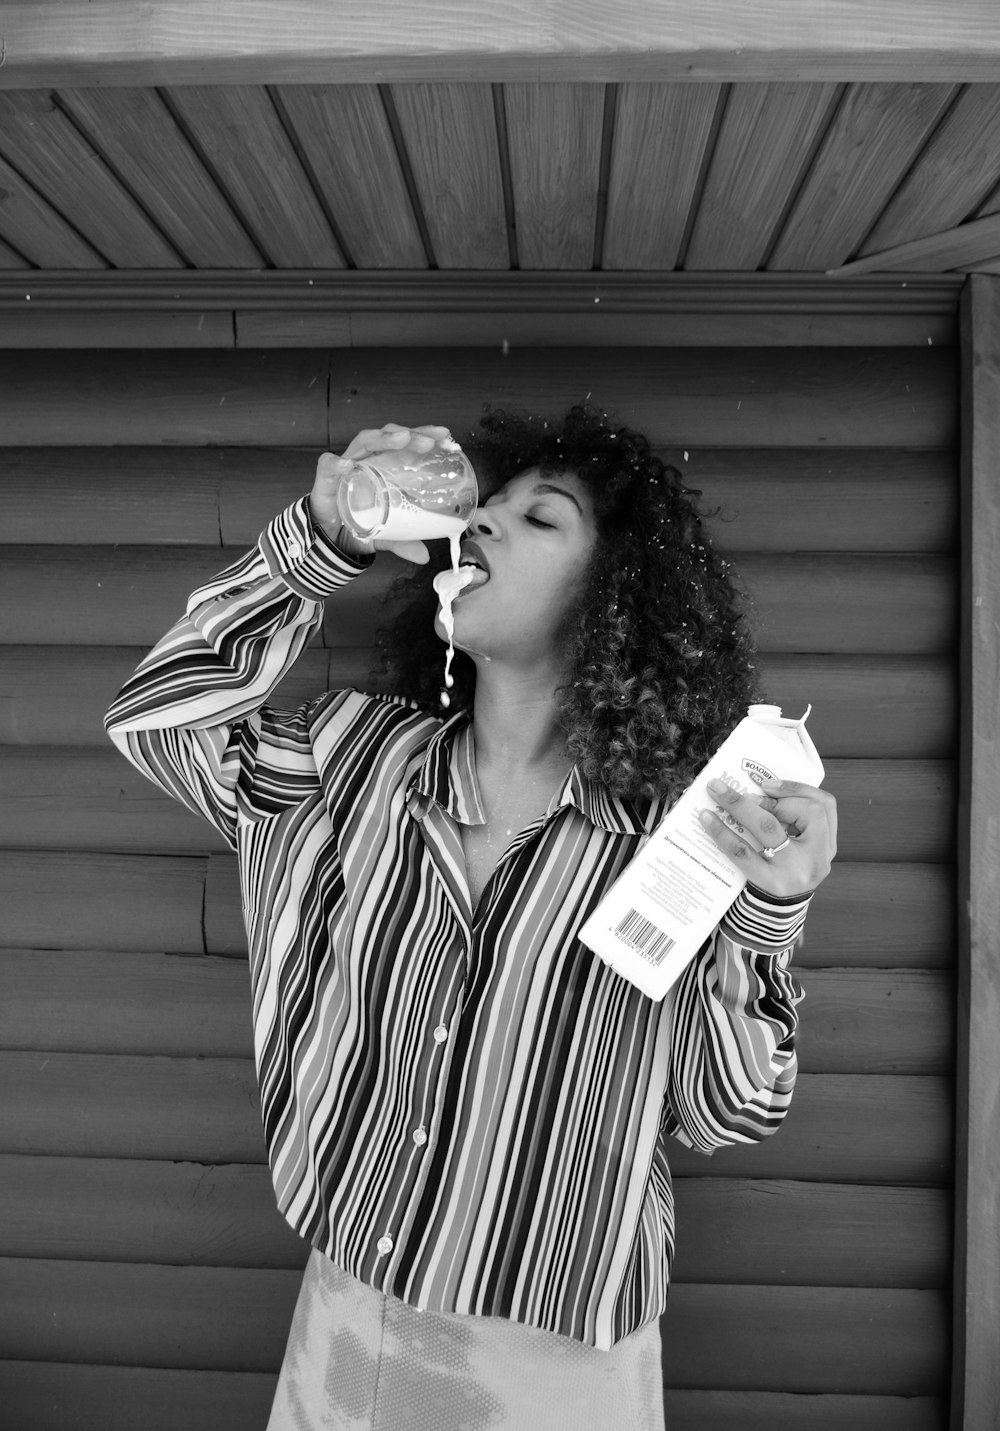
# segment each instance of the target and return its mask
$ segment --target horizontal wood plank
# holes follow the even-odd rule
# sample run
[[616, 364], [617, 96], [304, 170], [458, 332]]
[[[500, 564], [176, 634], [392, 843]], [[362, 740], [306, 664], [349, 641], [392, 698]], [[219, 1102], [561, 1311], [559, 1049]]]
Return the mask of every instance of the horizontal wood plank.
[[[0, 1155], [0, 1256], [211, 1266], [297, 1268], [305, 1264], [308, 1248], [276, 1210], [269, 1170], [262, 1164], [205, 1165], [179, 1162]], [[671, 1281], [693, 1283], [937, 1288], [949, 1285], [952, 1203], [943, 1189], [706, 1178], [677, 1178], [675, 1184], [679, 1244]]]
[[587, 397], [660, 444], [742, 447], [775, 445], [920, 448], [953, 446], [956, 434], [956, 373], [951, 350], [929, 347], [923, 350], [884, 349], [815, 351], [748, 349], [730, 351], [604, 349], [598, 354], [566, 348], [540, 352], [524, 348], [457, 353], [411, 350], [406, 365], [386, 352], [333, 353], [330, 403], [331, 441], [345, 444], [358, 429], [392, 421], [416, 424], [432, 420], [448, 425], [460, 439], [476, 424], [484, 401], [556, 414]]
[[[0, 831], [0, 846], [10, 849], [82, 849], [139, 853], [197, 854], [226, 848], [222, 836], [209, 824], [166, 795], [133, 768], [109, 744], [108, 748], [0, 746], [0, 787], [5, 790], [6, 816]], [[951, 859], [954, 810], [953, 761], [908, 761], [828, 760], [826, 785], [839, 801], [839, 850], [846, 860], [943, 861]]]
[[[264, 1431], [276, 1379], [276, 1374], [172, 1370], [9, 1360], [0, 1363], [0, 1375], [11, 1414], [34, 1431], [67, 1431], [67, 1413], [75, 1415], [83, 1424], [100, 1424], [102, 1431], [132, 1431], [139, 1422], [148, 1431], [246, 1431]], [[925, 1397], [667, 1390], [664, 1398], [669, 1431], [844, 1431], [946, 1431], [946, 1411], [943, 1398]]]
[[[5, 543], [201, 545], [243, 549], [252, 545], [268, 520], [311, 488], [318, 449], [120, 447], [111, 457], [99, 448], [12, 448], [6, 455], [0, 499], [0, 525]], [[957, 548], [958, 479], [954, 454], [941, 450], [666, 448], [663, 457], [678, 466], [688, 487], [700, 493], [699, 505], [714, 543], [727, 552], [951, 552]], [[201, 315], [168, 315], [196, 323]]]
[[664, 1385], [669, 1389], [711, 1386], [718, 1389], [918, 1395], [941, 1395], [947, 1387], [948, 1302], [941, 1292], [907, 1290], [717, 1287], [682, 1285], [673, 1289], [662, 1325]]
[[[744, 553], [734, 568], [737, 585], [748, 593], [749, 619], [764, 652], [924, 654], [953, 651], [957, 601], [955, 563], [947, 556], [762, 554]], [[184, 608], [188, 594], [228, 564], [214, 548], [25, 546], [10, 548], [0, 568], [0, 643], [24, 645], [151, 645], [172, 625]], [[357, 647], [369, 644], [385, 618], [379, 603], [399, 566], [381, 561], [327, 603], [323, 629], [324, 645]]]
[[[249, 977], [244, 964], [227, 959], [106, 951], [55, 951], [0, 949], [0, 984], [6, 992], [0, 1008], [0, 1049], [179, 1056], [252, 1057]], [[802, 975], [806, 998], [800, 1009], [799, 1053], [801, 1069], [810, 1073], [951, 1073], [953, 1065], [954, 979], [945, 971], [817, 969]]]
[[[39, 1155], [167, 1159], [204, 1162], [262, 1162], [265, 1155], [252, 1062], [238, 1059], [180, 1059], [143, 1056], [0, 1052], [0, 1067], [7, 1100], [0, 1110], [0, 1152]], [[952, 1159], [950, 1081], [939, 1077], [801, 1074], [791, 1110], [779, 1134], [761, 1145], [727, 1147], [708, 1157], [672, 1143], [670, 1163], [677, 1175], [776, 1178], [825, 1181], [943, 1184], [949, 1179]]]
[[3, 314], [3, 347], [7, 350], [39, 349], [46, 350], [166, 349], [175, 350], [202, 349], [231, 349], [235, 347], [233, 315], [223, 312], [182, 312], [143, 311], [112, 313], [98, 316], [76, 312], [31, 311], [27, 305], [23, 311]]
[[540, 79], [727, 78], [762, 79], [875, 77], [912, 79], [992, 80], [1000, 75], [1000, 35], [978, 0], [957, 0], [944, 27], [937, 12], [899, 0], [885, 0], [874, 10], [862, 0], [809, 0], [796, 8], [794, 19], [759, 2], [735, 14], [719, 0], [694, 8], [676, 0], [652, 8], [636, 0], [618, 5], [612, 13], [585, 3], [569, 8], [548, 3], [528, 9], [507, 0], [485, 19], [475, 11], [388, 9], [332, 12], [318, 0], [303, 0], [274, 28], [265, 16], [235, 3], [219, 4], [207, 15], [199, 5], [151, 2], [144, 25], [122, 32], [116, 5], [89, 6], [85, 24], [70, 0], [56, 0], [41, 17], [32, 5], [20, 7], [9, 19], [8, 60], [10, 87], [55, 84], [324, 82]]
[[[730, 1389], [933, 1395], [942, 1392], [945, 1375], [946, 1301], [936, 1291], [828, 1288], [682, 1286], [675, 1288], [663, 1324], [665, 1386], [673, 1388], [712, 1384]], [[281, 1358], [301, 1277], [298, 1272], [263, 1269], [196, 1268], [10, 1259], [2, 1264], [6, 1295], [0, 1307], [0, 1334], [10, 1357], [246, 1371], [274, 1371]]]
[[199, 954], [204, 950], [202, 915], [207, 860], [202, 856], [170, 858], [60, 850], [44, 852], [0, 851], [0, 904], [3, 910], [0, 937], [4, 945], [53, 949], [163, 950]]
[[310, 444], [320, 448], [326, 445], [326, 388], [328, 355], [304, 350], [294, 353], [226, 353], [186, 352], [183, 361], [171, 352], [118, 353], [104, 352], [83, 363], [75, 352], [0, 352], [0, 444], [8, 446], [157, 444]]
[[[808, 727], [824, 757], [918, 758], [949, 757], [955, 749], [957, 706], [953, 663], [942, 657], [766, 655], [757, 662], [765, 691], [787, 711], [798, 714], [813, 705]], [[112, 696], [132, 673], [145, 653], [143, 647], [0, 646], [0, 739], [0, 744], [106, 746], [103, 717]], [[328, 689], [347, 688], [382, 690], [386, 679], [373, 670], [373, 651], [367, 647], [322, 648], [312, 644], [268, 699], [279, 708], [293, 708]]]
[[[803, 969], [845, 966], [875, 968], [950, 968], [954, 966], [954, 869], [951, 865], [918, 863], [853, 863], [839, 858], [811, 904], [804, 937], [795, 954], [796, 965]], [[204, 917], [207, 947], [210, 953], [246, 958], [246, 936], [241, 914], [235, 856], [213, 853], [209, 856]], [[39, 852], [36, 858], [41, 862], [49, 857]], [[134, 947], [151, 947], [143, 940]]]
[[671, 1431], [846, 1431], [947, 1431], [947, 1409], [944, 1397], [818, 1394], [806, 1395], [790, 1393], [731, 1391], [665, 1391], [666, 1422]]

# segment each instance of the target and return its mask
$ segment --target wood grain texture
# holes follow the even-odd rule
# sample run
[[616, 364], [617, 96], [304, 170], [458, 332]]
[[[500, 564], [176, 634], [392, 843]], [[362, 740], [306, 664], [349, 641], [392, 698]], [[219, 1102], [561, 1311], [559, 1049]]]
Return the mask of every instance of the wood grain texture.
[[[759, 658], [758, 667], [765, 692], [787, 711], [798, 714], [811, 702], [810, 730], [824, 757], [899, 758], [952, 757], [957, 736], [956, 673], [948, 657], [768, 655]], [[111, 699], [145, 654], [143, 647], [9, 646], [0, 646], [0, 744], [106, 746], [103, 718]], [[270, 704], [289, 710], [329, 689], [351, 688], [375, 691], [385, 683], [372, 673], [374, 654], [370, 648], [346, 646], [325, 649], [312, 645], [269, 697]]]
[[412, 174], [435, 263], [442, 269], [507, 269], [509, 261], [504, 200], [493, 99], [490, 87], [484, 84], [404, 85], [391, 85], [391, 103], [398, 118], [401, 142]]
[[842, 265], [829, 271], [835, 276], [853, 276], [881, 271], [904, 272], [911, 268], [919, 268], [927, 272], [941, 272], [951, 270], [964, 270], [997, 262], [1000, 257], [1000, 215], [992, 214], [928, 236], [903, 243]]
[[222, 193], [177, 125], [158, 90], [121, 87], [108, 89], [94, 88], [62, 91], [57, 99], [100, 154], [108, 160], [187, 264], [200, 268], [260, 267], [264, 260]]
[[[136, 1160], [0, 1156], [0, 1256], [203, 1266], [297, 1268], [305, 1264], [307, 1248], [276, 1210], [269, 1171], [263, 1164], [233, 1164], [208, 1168], [198, 1164]], [[734, 1284], [939, 1288], [949, 1285], [951, 1199], [943, 1189], [841, 1185], [747, 1179], [677, 1178], [675, 1188], [679, 1242], [671, 1282]]]
[[16, 266], [36, 265], [87, 270], [103, 269], [108, 263], [38, 191], [15, 168], [0, 156], [0, 182], [4, 195], [0, 210], [0, 235], [22, 255]]
[[[301, 1276], [297, 1271], [218, 1268], [177, 1268], [119, 1263], [90, 1264], [37, 1259], [6, 1259], [1, 1267], [7, 1294], [0, 1310], [0, 1333], [11, 1358], [23, 1358], [35, 1344], [51, 1359], [248, 1371], [275, 1370], [280, 1361]], [[935, 1394], [942, 1391], [945, 1303], [935, 1291], [824, 1288], [682, 1286], [675, 1289], [663, 1323], [665, 1386], [702, 1385], [713, 1361], [724, 1367], [710, 1378], [726, 1387], [816, 1392]]]
[[427, 260], [379, 89], [373, 85], [279, 86], [274, 95], [287, 124], [291, 126], [336, 223], [352, 263], [363, 269], [425, 269]]
[[955, 227], [972, 216], [1000, 178], [1000, 85], [969, 85], [963, 90], [890, 200], [880, 218], [858, 251], [862, 256]]
[[923, 1395], [939, 1395], [946, 1390], [947, 1299], [941, 1293], [907, 1290], [780, 1288], [719, 1288], [683, 1284], [674, 1289], [662, 1324], [664, 1383], [667, 1388], [700, 1387], [710, 1383], [720, 1389]]
[[48, 852], [0, 851], [0, 903], [3, 909], [0, 937], [4, 944], [49, 949], [167, 950], [182, 953], [203, 953], [202, 910], [207, 870], [205, 857], [164, 858], [60, 850]]
[[[763, 652], [798, 653], [928, 655], [952, 650], [956, 607], [954, 563], [945, 557], [744, 554], [735, 573], [740, 587], [748, 593], [750, 622]], [[229, 564], [216, 549], [182, 549], [124, 546], [108, 548], [22, 546], [8, 549], [0, 574], [0, 643], [24, 645], [152, 645], [178, 617], [190, 592]], [[368, 646], [387, 617], [379, 604], [394, 572], [381, 562], [327, 603], [322, 638], [326, 646]]]
[[815, 146], [823, 132], [841, 88], [837, 84], [748, 84], [732, 86], [684, 260], [688, 270], [754, 270], [761, 267], [770, 249], [778, 221], [791, 200]]
[[[0, 1152], [30, 1155], [161, 1159], [213, 1163], [266, 1161], [253, 1066], [249, 1059], [27, 1052], [1, 1052], [0, 1068], [6, 1093], [0, 1112]], [[952, 1175], [952, 1081], [934, 1076], [800, 1074], [791, 1108], [778, 1135], [759, 1145], [739, 1145], [719, 1150], [710, 1159], [675, 1142], [670, 1147], [671, 1166], [677, 1176], [786, 1178], [825, 1182], [947, 1185]]]
[[[133, 1431], [138, 1422], [148, 1431], [235, 1431], [264, 1431], [277, 1374], [170, 1370], [7, 1360], [0, 1363], [0, 1376], [11, 1412], [34, 1431], [66, 1431], [67, 1410], [107, 1431]], [[803, 1426], [818, 1431], [946, 1431], [946, 1412], [942, 1398], [752, 1392], [666, 1391], [665, 1405], [671, 1431], [802, 1431]]]
[[218, 183], [268, 264], [292, 268], [342, 268], [345, 261], [315, 192], [265, 88], [254, 86], [190, 86], [165, 90], [164, 95], [198, 153], [207, 160], [213, 179]]
[[[78, 312], [32, 311], [27, 302], [21, 312], [4, 314], [2, 320], [4, 349], [71, 349], [80, 350], [107, 349], [231, 349], [235, 347], [233, 315], [222, 312], [200, 313], [187, 312], [137, 311], [96, 315]], [[33, 283], [25, 283], [25, 289], [29, 291]]]
[[[802, 971], [827, 967], [949, 969], [955, 965], [954, 898], [954, 870], [950, 865], [910, 863], [853, 863], [840, 858], [811, 903], [804, 942], [796, 949], [795, 962]], [[222, 853], [209, 856], [205, 906], [206, 947], [210, 953], [245, 958], [248, 949], [241, 914], [235, 858]]]
[[949, 865], [919, 864], [853, 863], [838, 859], [810, 906], [804, 942], [796, 952], [796, 963], [804, 969], [840, 965], [876, 968], [953, 968], [955, 964], [954, 893], [954, 868]]
[[0, 93], [0, 152], [59, 213], [71, 216], [72, 225], [105, 260], [119, 268], [181, 268], [184, 262], [108, 166], [46, 91], [34, 93]]
[[0, 238], [0, 276], [6, 277], [10, 276], [9, 270], [25, 270], [31, 267], [28, 261]]
[[[0, 647], [0, 743], [28, 745], [91, 745], [106, 749], [108, 740], [102, 720], [111, 700], [136, 667], [146, 650], [138, 647]], [[311, 645], [269, 697], [271, 705], [290, 710], [330, 689], [349, 687], [371, 688], [374, 683], [366, 679], [372, 656], [367, 648], [340, 648], [336, 653]]]
[[667, 1390], [665, 1394], [665, 1409], [670, 1431], [802, 1431], [806, 1426], [812, 1431], [914, 1431], [947, 1431], [947, 1413], [944, 1397], [815, 1394], [807, 1397], [788, 1393]]
[[205, 444], [326, 446], [327, 355], [304, 350], [296, 353], [187, 353], [182, 363], [172, 352], [122, 353], [104, 352], [84, 362], [76, 353], [0, 353], [0, 446], [200, 445]]
[[918, 85], [857, 84], [848, 88], [767, 263], [768, 270], [829, 269], [843, 263], [855, 253], [896, 187], [940, 120], [955, 91], [948, 85]]
[[950, 352], [929, 347], [924, 350], [824, 350], [807, 354], [792, 350], [603, 350], [598, 354], [567, 349], [460, 352], [410, 350], [407, 362], [378, 351], [332, 354], [330, 438], [339, 451], [360, 428], [380, 425], [389, 413], [398, 422], [424, 423], [430, 410], [460, 438], [477, 425], [484, 402], [528, 406], [531, 411], [557, 415], [586, 396], [660, 445], [734, 447], [804, 446], [918, 448], [952, 446], [957, 436], [955, 363]]
[[[219, 831], [174, 801], [132, 768], [113, 748], [0, 746], [0, 784], [6, 793], [6, 814], [0, 833], [0, 846], [18, 849], [74, 849], [126, 853], [199, 854], [227, 848]], [[914, 761], [832, 760], [827, 763], [826, 787], [837, 797], [839, 808], [839, 850], [845, 860], [948, 861], [953, 848], [954, 774], [951, 761]]]
[[722, 87], [714, 84], [628, 84], [619, 89], [612, 148], [602, 266], [610, 270], [672, 270], [677, 264], [720, 102]]
[[605, 94], [604, 85], [554, 84], [540, 85], [511, 84], [503, 90], [519, 266], [524, 269], [585, 270], [594, 262]]
[[850, 77], [996, 79], [1000, 64], [1000, 37], [993, 13], [981, 0], [956, 0], [943, 27], [938, 9], [887, 0], [874, 9], [863, 0], [807, 0], [790, 13], [759, 2], [735, 12], [722, 0], [693, 7], [681, 0], [666, 0], [653, 9], [639, 0], [626, 0], [610, 11], [587, 0], [571, 5], [505, 0], [486, 14], [440, 5], [333, 11], [319, 0], [301, 0], [285, 9], [281, 26], [274, 26], [269, 16], [228, 0], [207, 11], [194, 0], [153, 0], [141, 24], [123, 30], [114, 0], [96, 0], [83, 19], [71, 0], [54, 0], [41, 16], [32, 4], [12, 5], [8, 23], [8, 85], [150, 83], [350, 82], [365, 79], [727, 78], [772, 79]]
[[[96, 448], [12, 448], [4, 457], [4, 480], [0, 488], [0, 530], [6, 543], [211, 545], [247, 549], [273, 516], [311, 488], [318, 449], [223, 447], [118, 447], [112, 457]], [[942, 552], [958, 548], [958, 456], [946, 450], [902, 450], [839, 448], [662, 448], [662, 457], [679, 468], [686, 485], [696, 493], [714, 543], [728, 552], [866, 551]]]
[[1000, 451], [1000, 283], [983, 275], [970, 282], [963, 301], [963, 516], [962, 665], [966, 697], [963, 709], [958, 848], [959, 972], [955, 1290], [954, 1312], [956, 1329], [952, 1385], [952, 1423], [970, 1428], [1000, 1419], [1000, 1364], [995, 1356], [996, 1329], [1000, 1316], [1000, 1153], [996, 1133], [1000, 1111], [1000, 1060], [996, 1035], [1000, 1016], [1000, 895], [997, 872], [1000, 867], [1000, 669], [997, 640], [1000, 605], [997, 553], [1000, 542], [1000, 513], [996, 477]]
[[[249, 978], [245, 965], [233, 960], [139, 953], [0, 949], [5, 1000], [0, 1010], [0, 1047], [8, 1050], [159, 1055], [167, 1057], [252, 1057]], [[806, 997], [800, 1009], [799, 1056], [804, 1073], [947, 1074], [953, 1068], [954, 980], [951, 971], [816, 969], [801, 977]]]

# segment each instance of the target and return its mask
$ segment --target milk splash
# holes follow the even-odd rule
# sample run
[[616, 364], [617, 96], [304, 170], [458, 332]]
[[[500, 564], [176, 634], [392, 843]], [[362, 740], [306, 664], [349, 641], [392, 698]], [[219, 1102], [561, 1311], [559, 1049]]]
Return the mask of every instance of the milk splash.
[[441, 602], [441, 618], [448, 643], [445, 663], [444, 686], [440, 696], [442, 706], [446, 708], [451, 704], [448, 691], [454, 684], [451, 668], [454, 656], [454, 623], [453, 602], [460, 592], [473, 581], [476, 572], [474, 567], [459, 567], [460, 535], [451, 535], [449, 539], [451, 559], [451, 567], [437, 574], [433, 581], [433, 587]]

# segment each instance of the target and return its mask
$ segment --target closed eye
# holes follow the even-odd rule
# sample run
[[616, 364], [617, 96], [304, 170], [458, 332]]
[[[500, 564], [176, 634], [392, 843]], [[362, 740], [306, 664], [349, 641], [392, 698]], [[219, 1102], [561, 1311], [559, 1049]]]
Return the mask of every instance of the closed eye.
[[555, 524], [541, 519], [532, 515], [528, 514], [525, 519], [531, 524], [541, 528], [550, 529], [554, 529]]

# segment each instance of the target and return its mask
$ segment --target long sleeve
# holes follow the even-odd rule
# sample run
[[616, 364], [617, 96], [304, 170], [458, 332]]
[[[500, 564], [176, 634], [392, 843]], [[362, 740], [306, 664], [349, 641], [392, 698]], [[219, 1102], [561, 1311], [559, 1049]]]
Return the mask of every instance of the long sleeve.
[[[185, 613], [148, 654], [114, 701], [105, 720], [112, 741], [142, 773], [219, 829], [230, 844], [234, 844], [238, 791], [262, 734], [261, 708], [270, 692], [294, 662], [323, 618], [323, 600], [371, 562], [347, 557], [311, 523], [305, 497], [274, 518], [251, 551], [191, 595]], [[277, 728], [268, 732], [271, 741], [285, 747], [281, 776], [291, 794], [309, 780], [309, 754], [293, 714], [274, 713], [268, 717]]]
[[789, 1106], [798, 1070], [794, 1042], [801, 991], [790, 967], [794, 946], [802, 928], [809, 899], [781, 900], [748, 886], [739, 896], [713, 937], [684, 973], [677, 989], [672, 1031], [671, 1066], [664, 1131], [705, 1154], [730, 1144], [761, 1141], [779, 1128]]

